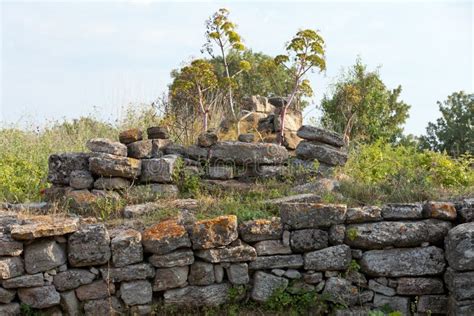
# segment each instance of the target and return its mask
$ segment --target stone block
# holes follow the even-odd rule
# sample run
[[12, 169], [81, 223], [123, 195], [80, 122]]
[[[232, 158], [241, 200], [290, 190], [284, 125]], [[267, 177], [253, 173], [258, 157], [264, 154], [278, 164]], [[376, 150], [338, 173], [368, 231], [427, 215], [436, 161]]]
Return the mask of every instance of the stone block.
[[444, 293], [444, 286], [442, 280], [437, 278], [431, 278], [423, 277], [415, 278], [406, 277], [402, 278], [399, 278], [397, 284], [397, 289], [396, 287], [397, 294], [404, 295], [415, 295], [440, 294]]
[[76, 296], [80, 301], [95, 300], [107, 298], [115, 293], [115, 287], [113, 283], [109, 283], [103, 280], [98, 280], [88, 284], [82, 285], [75, 290]]
[[256, 251], [258, 256], [274, 255], [283, 254], [290, 254], [292, 253], [292, 249], [288, 245], [284, 245], [282, 241], [280, 240], [263, 240], [265, 241], [260, 241], [255, 244], [254, 245]]
[[142, 169], [141, 173], [140, 182], [145, 183], [152, 182], [165, 183], [169, 183], [173, 182], [173, 178], [176, 162], [178, 157], [174, 155], [168, 155], [160, 158], [146, 159], [141, 160], [142, 162]]
[[119, 178], [121, 177], [116, 177], [106, 178], [102, 177], [95, 180], [94, 185], [93, 185], [95, 189], [102, 190], [125, 190], [131, 187], [131, 182], [129, 179]]
[[438, 314], [447, 314], [448, 297], [444, 295], [424, 295], [419, 297], [417, 304], [417, 313]]
[[241, 239], [246, 242], [256, 242], [266, 240], [276, 240], [281, 239], [282, 231], [282, 227], [281, 223], [280, 218], [274, 217], [270, 219], [263, 219], [247, 221], [239, 225], [239, 234]]
[[69, 185], [71, 172], [75, 170], [89, 170], [89, 153], [62, 153], [60, 154], [53, 154], [49, 156], [48, 161], [48, 174], [47, 178], [48, 182], [58, 185]]
[[446, 258], [451, 268], [461, 271], [474, 270], [474, 222], [470, 222], [459, 225], [450, 230], [445, 239]]
[[24, 275], [9, 279], [3, 281], [2, 286], [7, 289], [13, 288], [17, 288], [34, 287], [43, 286], [44, 284], [43, 274], [41, 273], [36, 273], [38, 274], [28, 275]]
[[211, 284], [215, 282], [214, 265], [210, 263], [199, 261], [195, 261], [190, 267], [189, 275], [188, 277], [188, 281], [190, 285], [207, 285]]
[[61, 272], [55, 275], [53, 283], [58, 291], [66, 291], [75, 289], [82, 285], [88, 284], [92, 283], [95, 278], [95, 275], [87, 270], [83, 269], [71, 269]]
[[348, 306], [355, 305], [358, 301], [358, 297], [359, 291], [357, 287], [353, 285], [348, 281], [342, 278], [336, 277], [331, 277], [326, 281], [323, 293], [329, 300], [335, 303], [344, 305]]
[[164, 293], [164, 304], [177, 305], [188, 307], [209, 306], [216, 306], [224, 304], [228, 301], [230, 286], [228, 283], [222, 283], [220, 284], [216, 284], [205, 286], [189, 286], [182, 288], [169, 290]]
[[184, 226], [179, 223], [177, 219], [170, 219], [161, 222], [144, 231], [142, 235], [142, 241], [145, 251], [151, 253], [160, 255], [169, 253], [179, 248], [187, 248], [191, 247], [191, 242], [188, 236], [188, 234]]
[[113, 237], [111, 241], [112, 260], [114, 267], [121, 267], [143, 261], [143, 250], [141, 240], [141, 232], [131, 229], [121, 231]]
[[382, 217], [387, 220], [422, 219], [423, 217], [423, 209], [421, 203], [393, 203], [382, 206]]
[[297, 157], [306, 160], [313, 160], [315, 159], [322, 163], [324, 163], [333, 166], [344, 166], [348, 158], [347, 152], [341, 149], [322, 143], [305, 141], [301, 141], [298, 145], [296, 149], [296, 153]]
[[289, 282], [286, 278], [275, 276], [271, 274], [266, 273], [262, 271], [257, 271], [254, 276], [254, 283], [251, 292], [251, 298], [258, 302], [264, 302], [268, 300], [276, 290], [286, 289]]
[[233, 166], [228, 166], [223, 165], [219, 166], [210, 166], [208, 167], [207, 176], [211, 179], [225, 180], [232, 179], [234, 176]]
[[156, 273], [153, 285], [153, 291], [162, 291], [174, 288], [182, 287], [187, 285], [188, 274], [189, 270], [189, 266], [182, 266], [184, 267], [162, 268], [156, 269]]
[[299, 268], [303, 266], [303, 257], [300, 255], [275, 255], [273, 256], [269, 256], [257, 257], [256, 260], [249, 263], [249, 268], [253, 270], [269, 269], [280, 268]]
[[250, 278], [249, 280], [248, 264], [246, 263], [239, 263], [235, 264], [231, 264], [227, 269], [226, 267], [227, 276], [230, 282], [235, 285], [241, 285], [249, 283]]
[[19, 257], [0, 257], [0, 280], [3, 280], [8, 279], [22, 275], [24, 272], [24, 265], [22, 259]]
[[445, 283], [450, 293], [454, 298], [454, 299], [459, 301], [464, 300], [474, 300], [474, 271], [466, 272], [457, 272], [453, 269], [450, 266], [446, 271], [444, 278]]
[[441, 220], [450, 220], [452, 221], [456, 219], [457, 215], [456, 209], [454, 203], [446, 202], [435, 202], [431, 201], [424, 204], [423, 207], [423, 213], [424, 217], [440, 219]]
[[347, 211], [346, 223], [352, 224], [357, 223], [374, 222], [382, 220], [381, 208], [374, 206], [363, 206], [365, 207], [348, 208]]
[[343, 224], [346, 217], [346, 205], [310, 203], [282, 203], [280, 209], [281, 220], [283, 225], [293, 229], [314, 228], [329, 227], [334, 224]]
[[124, 178], [131, 179], [137, 178], [140, 174], [142, 169], [141, 161], [133, 158], [124, 157], [107, 154], [95, 154], [89, 158], [89, 167], [91, 172], [95, 175], [105, 177], [120, 177]]
[[30, 274], [34, 274], [39, 272], [43, 272], [54, 268], [60, 266], [66, 262], [66, 252], [64, 248], [53, 240], [40, 240], [26, 246], [24, 256], [25, 266], [25, 270]]
[[148, 304], [152, 302], [152, 297], [153, 293], [151, 283], [145, 280], [138, 280], [140, 281], [122, 282], [120, 286], [120, 296], [124, 303], [129, 306], [138, 305]]
[[209, 249], [228, 245], [232, 242], [237, 239], [238, 235], [237, 228], [237, 217], [234, 215], [229, 215], [225, 216], [221, 216], [213, 219], [197, 221], [192, 227], [190, 236], [193, 245], [193, 249]]
[[111, 253], [109, 245], [110, 243], [110, 238], [107, 230], [103, 224], [92, 224], [83, 226], [69, 237], [68, 242], [68, 259], [71, 266], [74, 267], [93, 266], [107, 263], [111, 257]]
[[147, 131], [148, 139], [168, 139], [169, 137], [169, 133], [167, 128], [166, 127], [158, 126], [155, 126], [147, 128]]
[[139, 141], [143, 139], [143, 133], [140, 129], [134, 128], [132, 129], [126, 130], [121, 132], [119, 135], [119, 141], [124, 144], [128, 144], [134, 142]]
[[91, 188], [94, 182], [94, 180], [90, 172], [86, 170], [74, 170], [70, 173], [69, 180], [69, 186], [73, 188], [74, 189], [87, 189]]
[[306, 253], [304, 256], [304, 268], [307, 270], [325, 271], [329, 270], [332, 271], [345, 270], [348, 268], [351, 261], [351, 251], [349, 246], [345, 245], [338, 245], [311, 252]]
[[200, 250], [195, 251], [194, 254], [195, 256], [204, 260], [208, 262], [214, 263], [227, 262], [237, 262], [252, 261], [256, 259], [257, 255], [255, 248], [252, 247], [244, 243], [239, 240], [236, 240], [228, 246], [220, 248]]
[[300, 138], [311, 141], [315, 141], [323, 143], [337, 147], [344, 147], [344, 141], [342, 135], [328, 130], [308, 125], [303, 125], [298, 129], [297, 134]]
[[117, 282], [139, 280], [144, 279], [151, 278], [155, 276], [155, 269], [150, 264], [146, 263], [138, 263], [140, 264], [129, 265], [124, 267], [118, 268], [101, 268], [100, 272], [104, 280], [110, 280], [110, 282]]
[[104, 138], [94, 138], [87, 141], [86, 146], [91, 152], [111, 154], [111, 155], [127, 157], [127, 147], [123, 144], [119, 142], [112, 141], [108, 139]]
[[51, 286], [47, 286], [28, 288], [22, 288], [18, 290], [18, 296], [21, 302], [33, 308], [42, 309], [54, 306], [60, 304], [60, 296], [55, 287], [50, 285]]
[[378, 294], [374, 294], [374, 306], [380, 308], [386, 306], [390, 307], [392, 310], [401, 312], [403, 316], [404, 315], [410, 315], [410, 298], [408, 297], [393, 296], [389, 297]]
[[226, 141], [228, 142], [220, 142], [214, 145], [209, 154], [211, 161], [228, 162], [237, 165], [249, 165], [272, 164], [283, 164], [288, 158], [288, 151], [282, 146], [276, 144], [262, 143], [254, 143], [232, 142]]
[[291, 248], [294, 252], [306, 252], [320, 249], [328, 247], [328, 235], [325, 231], [317, 229], [304, 229], [302, 230], [297, 230], [291, 232], [290, 242]]
[[162, 255], [153, 254], [148, 260], [154, 266], [158, 268], [169, 268], [179, 266], [185, 266], [190, 265], [194, 263], [194, 254], [192, 250], [188, 249], [179, 249], [175, 251], [168, 254]]

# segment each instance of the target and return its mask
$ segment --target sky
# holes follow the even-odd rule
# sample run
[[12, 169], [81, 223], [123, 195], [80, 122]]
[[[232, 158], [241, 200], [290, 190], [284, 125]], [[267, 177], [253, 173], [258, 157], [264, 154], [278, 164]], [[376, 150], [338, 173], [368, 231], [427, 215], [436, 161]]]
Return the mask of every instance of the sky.
[[30, 121], [40, 126], [49, 120], [70, 119], [93, 113], [102, 119], [113, 120], [123, 116], [123, 106], [128, 104], [149, 103], [165, 92], [170, 81], [170, 71], [197, 57], [201, 57], [200, 48], [204, 42], [205, 20], [220, 7], [228, 8], [248, 48], [271, 55], [284, 53], [284, 44], [301, 28], [319, 29], [326, 42], [327, 72], [309, 75], [315, 95], [310, 106], [305, 112], [305, 120], [318, 115], [316, 107], [342, 70], [353, 65], [359, 55], [371, 70], [380, 66], [381, 78], [389, 89], [402, 85], [401, 99], [411, 105], [410, 116], [405, 126], [405, 132], [419, 135], [424, 133], [427, 124], [440, 116], [436, 102], [456, 91], [474, 92], [473, 35], [473, 1], [467, 1], [259, 1], [214, 1], [172, 2], [141, 0], [128, 2], [118, 1], [0, 1], [1, 18], [0, 31], [1, 35], [0, 124], [20, 124]]

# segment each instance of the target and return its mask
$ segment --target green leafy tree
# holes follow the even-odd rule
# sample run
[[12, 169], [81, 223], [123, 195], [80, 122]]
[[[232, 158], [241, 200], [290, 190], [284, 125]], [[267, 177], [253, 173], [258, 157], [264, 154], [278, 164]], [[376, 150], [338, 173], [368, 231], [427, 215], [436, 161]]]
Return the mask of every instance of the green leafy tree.
[[286, 45], [286, 54], [279, 55], [274, 58], [277, 65], [282, 65], [290, 72], [292, 79], [292, 85], [291, 92], [288, 99], [280, 112], [281, 126], [278, 139], [280, 144], [284, 141], [285, 117], [288, 109], [293, 105], [294, 101], [298, 99], [298, 96], [305, 95], [312, 96], [312, 89], [309, 80], [305, 78], [307, 73], [316, 69], [323, 72], [326, 68], [324, 41], [320, 34], [316, 31], [308, 29], [298, 31], [291, 41]]
[[213, 58], [217, 57], [214, 51], [216, 47], [221, 58], [225, 73], [225, 84], [228, 91], [229, 103], [231, 112], [234, 118], [236, 118], [236, 114], [233, 96], [233, 89], [235, 85], [235, 81], [234, 78], [241, 73], [250, 69], [251, 67], [250, 63], [244, 60], [240, 60], [238, 71], [231, 73], [229, 67], [227, 57], [230, 52], [239, 52], [245, 49], [241, 36], [236, 31], [236, 25], [229, 20], [229, 12], [226, 8], [221, 8], [206, 21], [206, 42], [203, 47], [203, 52], [205, 51]]
[[469, 154], [474, 154], [474, 94], [467, 94], [463, 91], [452, 93], [444, 102], [437, 102], [442, 117], [437, 119], [436, 123], [429, 122], [427, 129], [427, 135], [421, 137], [421, 147], [427, 149], [438, 151], [446, 151], [450, 155], [456, 157], [466, 153]]
[[171, 98], [182, 99], [193, 105], [196, 110], [202, 115], [203, 124], [202, 125], [205, 132], [208, 128], [208, 121], [210, 110], [215, 104], [217, 99], [213, 94], [217, 89], [218, 85], [218, 81], [212, 65], [208, 61], [201, 59], [193, 60], [189, 65], [182, 68], [175, 74], [175, 78], [170, 88], [170, 92]]
[[402, 135], [403, 125], [408, 117], [409, 105], [398, 99], [402, 90], [401, 85], [392, 90], [388, 89], [382, 81], [378, 71], [369, 71], [359, 58], [355, 65], [342, 75], [338, 82], [333, 85], [331, 96], [325, 95], [321, 103], [323, 115], [322, 122], [324, 126], [343, 134], [347, 145], [350, 141], [356, 141], [368, 143], [372, 143], [380, 138], [392, 142]]

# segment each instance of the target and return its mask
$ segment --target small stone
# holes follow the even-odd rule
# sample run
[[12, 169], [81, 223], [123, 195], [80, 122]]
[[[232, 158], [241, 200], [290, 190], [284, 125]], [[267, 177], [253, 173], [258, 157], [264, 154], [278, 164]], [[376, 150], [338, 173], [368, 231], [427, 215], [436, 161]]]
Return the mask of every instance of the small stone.
[[280, 218], [274, 217], [270, 219], [263, 219], [247, 221], [242, 223], [239, 227], [239, 234], [240, 238], [246, 242], [256, 242], [266, 240], [276, 240], [281, 238], [282, 232], [282, 228]]
[[83, 170], [75, 170], [70, 173], [69, 182], [69, 186], [75, 189], [87, 189], [91, 188], [93, 183], [94, 183], [94, 180], [92, 176], [89, 171]]
[[122, 282], [120, 286], [120, 296], [124, 303], [129, 306], [138, 305], [148, 304], [152, 302], [152, 287], [149, 281], [143, 280], [127, 282]]
[[305, 263], [304, 268], [307, 270], [325, 271], [328, 270], [345, 270], [348, 268], [351, 261], [351, 254], [350, 247], [346, 245], [338, 245], [315, 251], [306, 253], [304, 256]]
[[195, 222], [190, 235], [193, 246], [193, 249], [209, 249], [229, 245], [230, 243], [238, 238], [237, 225], [237, 217], [234, 215], [229, 215], [227, 216], [222, 216], [208, 220], [203, 220]]
[[121, 132], [119, 135], [119, 141], [124, 144], [127, 144], [138, 141], [143, 139], [143, 134], [141, 130], [134, 128], [135, 129], [131, 129]]
[[10, 234], [5, 234], [0, 232], [0, 256], [20, 256], [23, 251], [23, 243], [13, 240], [13, 239]]
[[286, 230], [284, 231], [283, 232], [282, 237], [282, 241], [283, 245], [288, 246], [290, 246], [290, 241], [291, 235], [290, 231]]
[[[8, 290], [1, 287], [0, 288], [0, 303], [5, 304], [7, 304], [11, 302], [15, 298], [16, 292], [12, 290]], [[0, 313], [1, 311], [1, 306], [0, 308]]]
[[101, 274], [100, 273], [100, 271], [94, 267], [91, 267], [89, 270], [92, 274], [97, 275]]
[[8, 304], [1, 304], [0, 307], [0, 315], [8, 315], [6, 316], [15, 315], [20, 315], [21, 313], [20, 304], [16, 303], [10, 303]]
[[280, 268], [299, 268], [303, 266], [303, 257], [300, 255], [274, 255], [276, 256], [271, 256], [257, 257], [255, 261], [249, 263], [249, 268], [253, 270], [269, 269]]
[[127, 266], [119, 268], [101, 268], [100, 272], [104, 280], [110, 280], [110, 282], [115, 282], [130, 281], [151, 278], [155, 276], [155, 269], [150, 264], [146, 263], [140, 263], [136, 264]]
[[41, 273], [36, 273], [38, 274], [20, 276], [3, 281], [2, 286], [7, 289], [12, 288], [16, 288], [35, 287], [42, 286], [44, 285], [43, 274]]
[[316, 284], [320, 283], [323, 279], [323, 276], [321, 272], [315, 272], [309, 273], [309, 272], [303, 274], [303, 279], [306, 283], [311, 284]]
[[189, 266], [185, 266], [183, 267], [176, 267], [170, 268], [156, 269], [156, 274], [153, 285], [153, 291], [161, 291], [184, 286], [187, 285], [188, 274], [189, 270]]
[[194, 255], [208, 262], [214, 263], [227, 262], [235, 262], [252, 261], [256, 259], [257, 255], [255, 248], [252, 247], [244, 243], [237, 239], [228, 246], [221, 248], [210, 249], [194, 251]]
[[224, 278], [224, 268], [222, 264], [217, 264], [215, 265], [214, 266], [214, 272], [215, 282], [218, 283], [222, 283]]
[[382, 220], [381, 210], [379, 207], [373, 206], [367, 206], [363, 207], [353, 208], [348, 208], [347, 210], [347, 214], [346, 223], [361, 223], [378, 221]]
[[396, 288], [397, 294], [404, 295], [418, 295], [437, 294], [441, 294], [444, 292], [444, 288], [442, 280], [437, 278], [425, 278], [421, 277], [417, 278], [410, 278], [406, 277], [404, 278], [399, 278], [397, 284]]
[[81, 315], [80, 308], [80, 304], [75, 294], [75, 291], [72, 290], [70, 291], [60, 293], [60, 304], [64, 312], [65, 312], [70, 316], [77, 316]]
[[315, 229], [305, 229], [303, 230], [298, 230], [291, 232], [290, 242], [291, 248], [294, 252], [306, 252], [320, 249], [328, 247], [328, 235], [326, 231]]
[[423, 216], [430, 218], [434, 218], [442, 220], [449, 220], [451, 221], [456, 219], [457, 215], [456, 209], [453, 203], [445, 202], [428, 202], [423, 205]]
[[206, 286], [188, 286], [183, 288], [168, 290], [163, 295], [165, 304], [176, 305], [188, 307], [209, 306], [218, 306], [226, 303], [229, 298], [230, 285], [227, 283], [223, 283], [219, 284], [215, 284]]
[[141, 241], [141, 233], [133, 229], [129, 229], [124, 231], [120, 231], [111, 241], [112, 261], [115, 267], [121, 267], [143, 261], [143, 251]]
[[188, 249], [180, 249], [171, 253], [163, 255], [156, 255], [158, 254], [153, 255], [149, 258], [149, 262], [154, 266], [158, 268], [169, 268], [177, 266], [183, 266], [190, 265], [194, 263], [194, 254], [192, 250]]
[[216, 144], [218, 140], [218, 136], [214, 133], [210, 132], [205, 132], [207, 133], [200, 134], [198, 138], [198, 145], [202, 147], [210, 147], [215, 144]]
[[165, 127], [158, 126], [155, 126], [147, 128], [147, 131], [148, 139], [168, 139], [169, 137], [168, 129]]
[[249, 277], [248, 267], [247, 263], [239, 263], [235, 264], [232, 264], [226, 269], [228, 278], [231, 283], [235, 285], [241, 285], [249, 283], [250, 278]]
[[66, 262], [66, 254], [65, 249], [53, 240], [40, 240], [26, 246], [24, 256], [25, 260], [25, 270], [30, 274], [34, 274], [39, 272], [43, 272], [56, 267], [60, 266]]
[[60, 304], [60, 295], [56, 290], [54, 286], [41, 286], [43, 287], [22, 288], [18, 290], [18, 295], [22, 303], [26, 304], [33, 308], [41, 309], [46, 308]]
[[448, 297], [445, 295], [424, 295], [419, 298], [417, 304], [417, 313], [442, 314], [447, 314]]
[[333, 225], [330, 227], [329, 234], [329, 244], [332, 245], [339, 245], [344, 243], [344, 240], [346, 228], [344, 225]]
[[238, 137], [238, 141], [247, 143], [251, 143], [255, 141], [255, 135], [253, 134], [240, 134]]
[[127, 148], [124, 144], [117, 142], [112, 141], [108, 139], [102, 138], [91, 139], [87, 141], [86, 146], [91, 152], [111, 154], [111, 155], [127, 157]]
[[88, 284], [92, 283], [95, 278], [95, 274], [92, 273], [86, 270], [80, 269], [71, 269], [66, 271], [58, 273], [54, 278], [54, 284], [57, 290], [61, 291], [65, 291], [74, 289], [82, 285]]
[[288, 285], [288, 280], [282, 277], [278, 277], [261, 271], [257, 271], [254, 276], [254, 283], [253, 287], [251, 291], [251, 298], [258, 302], [264, 302], [268, 300], [276, 290], [286, 289]]
[[324, 275], [326, 278], [334, 277], [338, 277], [340, 276], [340, 272], [338, 271], [326, 271], [325, 270]]
[[140, 182], [145, 183], [153, 182], [162, 183], [172, 183], [174, 179], [173, 177], [178, 156], [174, 155], [168, 155], [160, 158], [144, 159], [141, 160], [142, 164], [142, 168], [141, 173]]
[[391, 309], [395, 311], [399, 311], [402, 315], [410, 315], [410, 298], [408, 297], [403, 297], [395, 296], [389, 297], [378, 294], [374, 294], [374, 306], [379, 308], [382, 307], [387, 306]]
[[363, 254], [363, 251], [359, 249], [351, 249], [352, 258], [355, 259], [361, 259]]
[[22, 275], [24, 271], [24, 267], [22, 259], [19, 257], [0, 257], [0, 279], [3, 279], [2, 280], [11, 278]]
[[142, 235], [142, 241], [145, 251], [150, 253], [163, 255], [171, 252], [179, 248], [185, 247], [187, 248], [191, 247], [191, 242], [188, 236], [188, 234], [184, 226], [178, 223], [177, 219], [170, 219], [161, 222], [144, 231]]
[[357, 287], [352, 285], [350, 282], [342, 278], [336, 277], [330, 277], [326, 282], [324, 289], [323, 294], [327, 296], [329, 300], [335, 303], [351, 306], [351, 305], [355, 305], [358, 301], [358, 297], [359, 291]]
[[285, 277], [289, 279], [299, 279], [301, 278], [301, 274], [298, 270], [292, 269], [288, 269], [284, 274]]
[[215, 282], [214, 269], [213, 264], [205, 262], [200, 261], [196, 261], [190, 266], [190, 270], [188, 278], [189, 285], [207, 285], [211, 284]]
[[364, 274], [354, 270], [349, 270], [351, 271], [346, 271], [344, 278], [346, 279], [356, 285], [356, 286], [365, 287], [367, 286], [367, 280]]
[[346, 205], [329, 205], [313, 203], [282, 203], [281, 205], [280, 212], [282, 224], [294, 229], [312, 228], [329, 227], [334, 224], [340, 224], [344, 223], [346, 215]]
[[474, 241], [474, 222], [460, 224], [449, 231], [445, 239], [446, 258], [451, 268], [461, 271], [474, 270], [474, 253], [473, 249]]
[[375, 292], [378, 293], [388, 296], [394, 296], [396, 293], [394, 289], [381, 284], [373, 280], [369, 280], [368, 287]]
[[222, 165], [220, 166], [209, 166], [207, 171], [207, 175], [210, 179], [225, 180], [232, 179], [234, 176], [234, 171], [232, 166], [228, 166]]
[[144, 316], [151, 315], [153, 312], [154, 308], [150, 305], [136, 305], [130, 307], [130, 311], [131, 315], [138, 316]]
[[393, 203], [383, 206], [382, 211], [382, 217], [387, 220], [392, 220], [415, 219], [423, 219], [423, 211], [421, 203], [413, 203], [409, 204], [405, 203]]
[[286, 291], [287, 292], [294, 295], [300, 295], [305, 293], [312, 292], [315, 290], [315, 286], [306, 283], [301, 280], [293, 280], [287, 288]]
[[105, 177], [101, 177], [96, 180], [93, 185], [95, 189], [102, 190], [124, 190], [130, 188], [131, 184], [130, 180], [118, 177], [111, 177], [109, 178]]
[[98, 265], [107, 263], [111, 257], [111, 253], [109, 245], [110, 241], [110, 238], [107, 230], [103, 224], [90, 224], [82, 227], [71, 235], [68, 240], [68, 256], [69, 262], [72, 267], [78, 267]]
[[254, 246], [258, 256], [272, 255], [281, 254], [290, 254], [292, 253], [292, 249], [288, 246], [283, 245], [283, 243], [279, 240], [265, 240], [263, 241], [257, 242]]
[[93, 300], [104, 299], [115, 293], [115, 287], [113, 283], [108, 283], [103, 280], [99, 280], [93, 282], [89, 284], [83, 285], [79, 287], [75, 290], [77, 297], [80, 301]]

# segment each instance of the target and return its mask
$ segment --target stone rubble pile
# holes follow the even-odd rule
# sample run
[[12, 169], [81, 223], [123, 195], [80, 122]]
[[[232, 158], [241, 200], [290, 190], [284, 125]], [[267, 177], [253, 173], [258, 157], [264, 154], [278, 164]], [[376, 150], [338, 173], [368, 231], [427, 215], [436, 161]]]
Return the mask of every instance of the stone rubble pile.
[[379, 207], [348, 208], [344, 205], [308, 203], [280, 203], [280, 217], [247, 221], [239, 224], [236, 217], [232, 215], [197, 221], [185, 215], [162, 221], [142, 231], [131, 229], [107, 229], [103, 224], [91, 223], [75, 218], [42, 217], [24, 218], [13, 212], [0, 212], [0, 315], [20, 315], [20, 304], [25, 304], [48, 315], [109, 315], [113, 312], [127, 314], [148, 315], [156, 302], [184, 307], [213, 306], [228, 303], [232, 287], [245, 285], [248, 290], [244, 295], [257, 302], [268, 301], [274, 292], [283, 289], [291, 294], [313, 292], [346, 309], [335, 311], [336, 315], [366, 315], [369, 310], [389, 307], [406, 315], [447, 315], [472, 315], [474, 310], [474, 221], [455, 225], [464, 219], [456, 213], [466, 207], [443, 202], [430, 202], [423, 204], [391, 204]]

